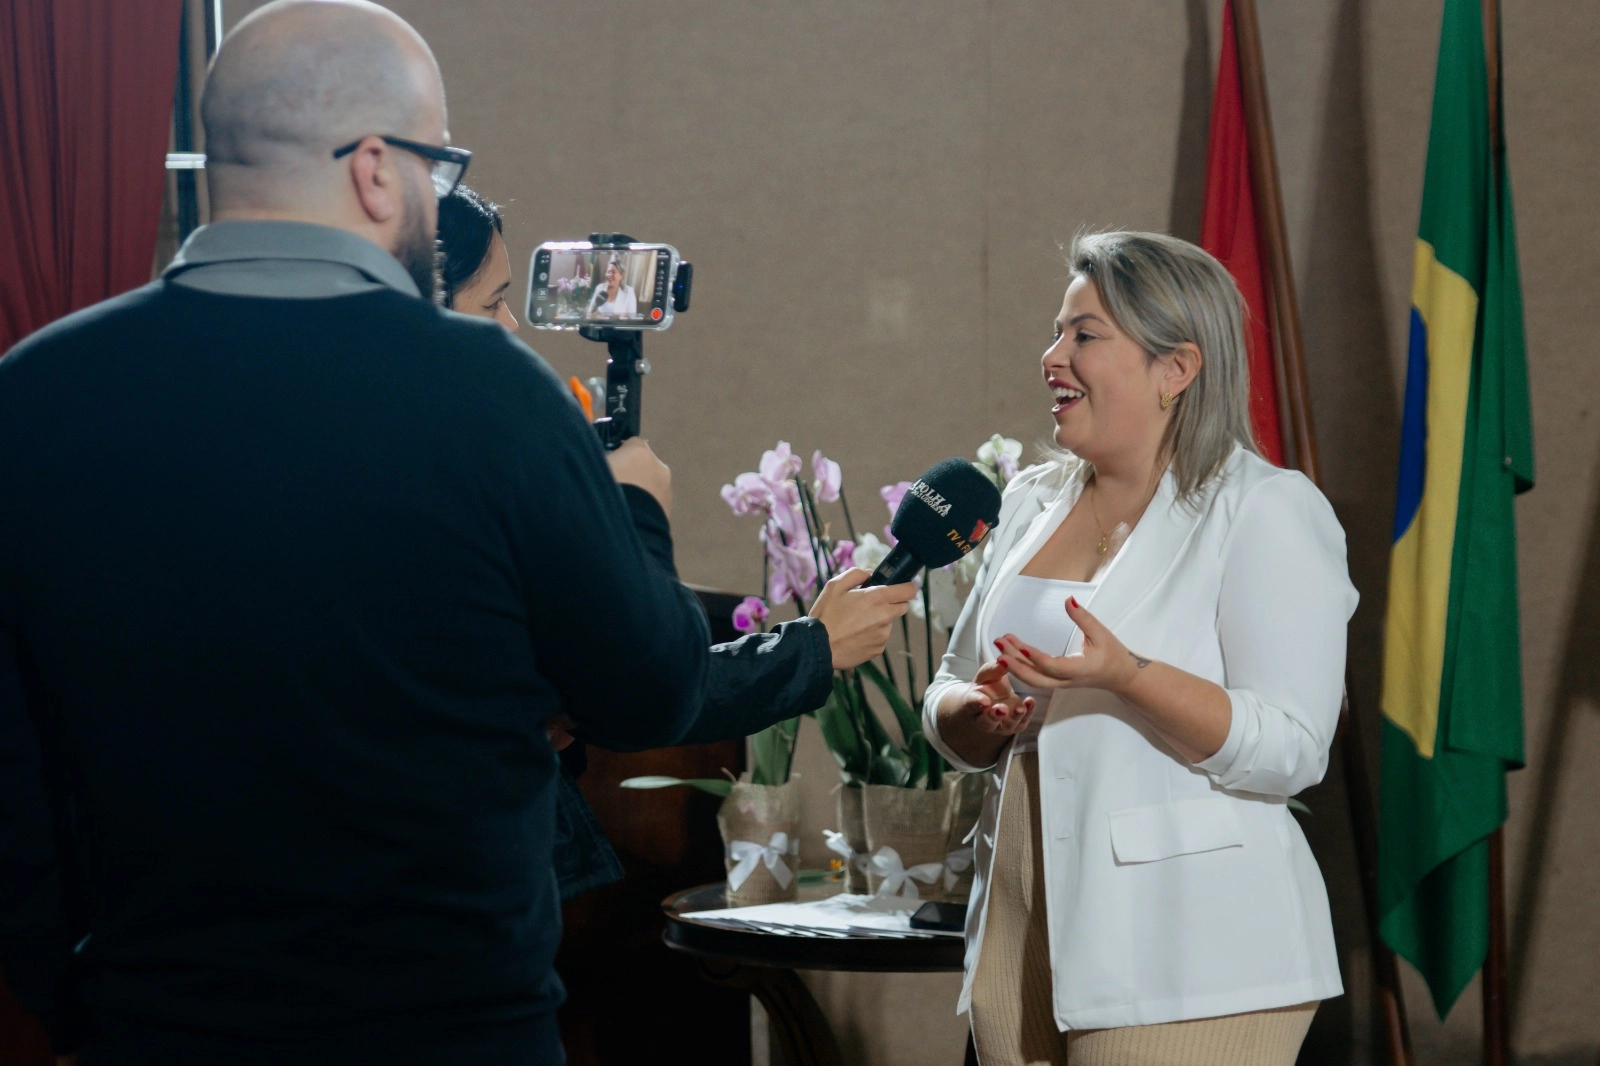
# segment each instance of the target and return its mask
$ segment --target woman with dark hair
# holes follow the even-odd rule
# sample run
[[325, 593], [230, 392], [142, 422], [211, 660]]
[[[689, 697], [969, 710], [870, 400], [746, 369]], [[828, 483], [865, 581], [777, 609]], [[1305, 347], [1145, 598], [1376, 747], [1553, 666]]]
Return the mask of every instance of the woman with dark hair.
[[[883, 653], [893, 622], [903, 616], [916, 589], [910, 583], [859, 590], [869, 573], [856, 567], [830, 580], [807, 617], [778, 625], [772, 632], [751, 634], [735, 642], [714, 646], [705, 700], [696, 723], [678, 743], [700, 743], [746, 737], [770, 725], [821, 706], [831, 690], [833, 669], [848, 669]], [[499, 208], [462, 184], [439, 204], [439, 233], [445, 306], [463, 314], [495, 319], [512, 331], [518, 326], [503, 298], [511, 279]], [[560, 727], [565, 721], [551, 728], [551, 742], [560, 752], [563, 772], [556, 795], [556, 838], [553, 859], [562, 900], [621, 878], [621, 865], [573, 780], [584, 768], [584, 748]], [[608, 271], [620, 286], [621, 267], [613, 260]]]
[[[504, 297], [512, 279], [499, 207], [466, 185], [459, 185], [439, 203], [438, 234], [442, 301], [445, 307], [475, 317], [492, 318], [513, 332], [519, 326]], [[582, 746], [567, 752], [573, 738], [557, 726], [551, 729], [551, 741], [562, 754], [556, 794], [556, 831], [553, 858], [562, 900], [615, 881], [623, 875], [620, 863], [573, 779], [583, 770]]]
[[439, 203], [438, 220], [442, 303], [445, 307], [479, 317], [491, 317], [514, 332], [518, 325], [504, 297], [511, 280], [508, 254], [502, 237], [503, 225], [499, 207], [465, 185], [459, 185]]

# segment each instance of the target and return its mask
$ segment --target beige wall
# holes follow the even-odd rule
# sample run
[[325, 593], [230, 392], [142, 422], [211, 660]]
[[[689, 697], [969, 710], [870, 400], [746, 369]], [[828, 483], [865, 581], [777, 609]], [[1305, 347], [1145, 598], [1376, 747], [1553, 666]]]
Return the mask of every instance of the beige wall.
[[[1083, 224], [1163, 229], [1196, 237], [1220, 0], [1032, 0], [568, 2], [402, 0], [393, 4], [433, 42], [449, 89], [453, 140], [476, 151], [471, 183], [504, 205], [518, 286], [533, 243], [608, 228], [675, 243], [698, 267], [695, 307], [668, 334], [648, 338], [647, 434], [675, 469], [679, 563], [687, 580], [754, 591], [761, 575], [753, 524], [727, 514], [716, 491], [781, 436], [807, 452], [819, 446], [844, 465], [859, 521], [876, 507], [875, 487], [974, 446], [994, 430], [1034, 442], [1051, 427], [1035, 367], [1063, 287], [1057, 246]], [[1570, 0], [1504, 0], [1506, 111], [1520, 225], [1540, 486], [1519, 504], [1529, 767], [1511, 780], [1510, 869], [1515, 1046], [1528, 1062], [1592, 1064], [1600, 1029], [1600, 647], [1600, 363], [1593, 356], [1600, 315], [1589, 298], [1600, 278], [1599, 97], [1600, 4]], [[1262, 0], [1262, 32], [1328, 492], [1346, 525], [1362, 604], [1352, 628], [1354, 692], [1362, 714], [1374, 714], [1410, 273], [1441, 0]], [[815, 983], [854, 1064], [959, 1062], [953, 978], [820, 976]], [[1337, 761], [1327, 783], [1309, 793], [1313, 838], [1332, 893], [1351, 995], [1324, 1008], [1303, 1061], [1366, 1061], [1370, 1055], [1363, 930]], [[1409, 1000], [1421, 1062], [1475, 1062], [1476, 985], [1442, 1028], [1413, 980]], [[563, 374], [597, 374], [602, 351], [578, 338], [522, 332]], [[813, 821], [824, 825], [833, 771], [807, 728]], [[255, 3], [226, 0], [230, 26]]]

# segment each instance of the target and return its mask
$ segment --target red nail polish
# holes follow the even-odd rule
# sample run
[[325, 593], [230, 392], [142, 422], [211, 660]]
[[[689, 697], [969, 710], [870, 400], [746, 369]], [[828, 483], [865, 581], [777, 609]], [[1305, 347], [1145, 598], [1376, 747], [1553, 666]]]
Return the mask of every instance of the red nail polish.
[[1024, 648], [1019, 649], [1024, 657], [1031, 660], [1031, 652]]
[[1081, 606], [1074, 596], [1069, 598], [1069, 605], [1074, 608], [1081, 608]]
[[1002, 668], [1006, 668], [1008, 664], [1005, 658], [1002, 657], [997, 660], [997, 664]]
[[993, 641], [996, 648], [1004, 648], [1003, 639], [997, 639]]

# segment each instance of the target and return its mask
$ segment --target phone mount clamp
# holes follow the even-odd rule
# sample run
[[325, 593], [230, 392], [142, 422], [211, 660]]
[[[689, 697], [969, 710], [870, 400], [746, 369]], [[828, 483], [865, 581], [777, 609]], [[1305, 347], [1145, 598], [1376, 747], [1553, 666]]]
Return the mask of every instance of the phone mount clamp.
[[[640, 435], [640, 405], [643, 377], [650, 372], [650, 364], [642, 355], [643, 331], [606, 326], [586, 326], [579, 327], [579, 334], [588, 340], [606, 343], [609, 353], [604, 392], [604, 414], [593, 422], [605, 451], [616, 450], [625, 440]], [[674, 311], [680, 313], [688, 311], [694, 267], [686, 261], [680, 261], [671, 284]], [[632, 237], [618, 233], [592, 233], [588, 240], [596, 247], [624, 247], [635, 242]]]

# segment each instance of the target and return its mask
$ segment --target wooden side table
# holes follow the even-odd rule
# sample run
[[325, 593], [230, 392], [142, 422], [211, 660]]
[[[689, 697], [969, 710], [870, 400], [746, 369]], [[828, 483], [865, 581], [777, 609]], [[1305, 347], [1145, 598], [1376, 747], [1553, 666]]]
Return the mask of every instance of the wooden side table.
[[742, 990], [756, 997], [768, 1014], [775, 1066], [845, 1066], [839, 1046], [817, 1002], [794, 971], [807, 969], [861, 972], [937, 972], [962, 970], [965, 946], [962, 938], [808, 937], [722, 927], [682, 917], [690, 913], [725, 908], [724, 885], [720, 882], [681, 891], [662, 901], [666, 925], [662, 938], [668, 947], [693, 956], [705, 981]]

